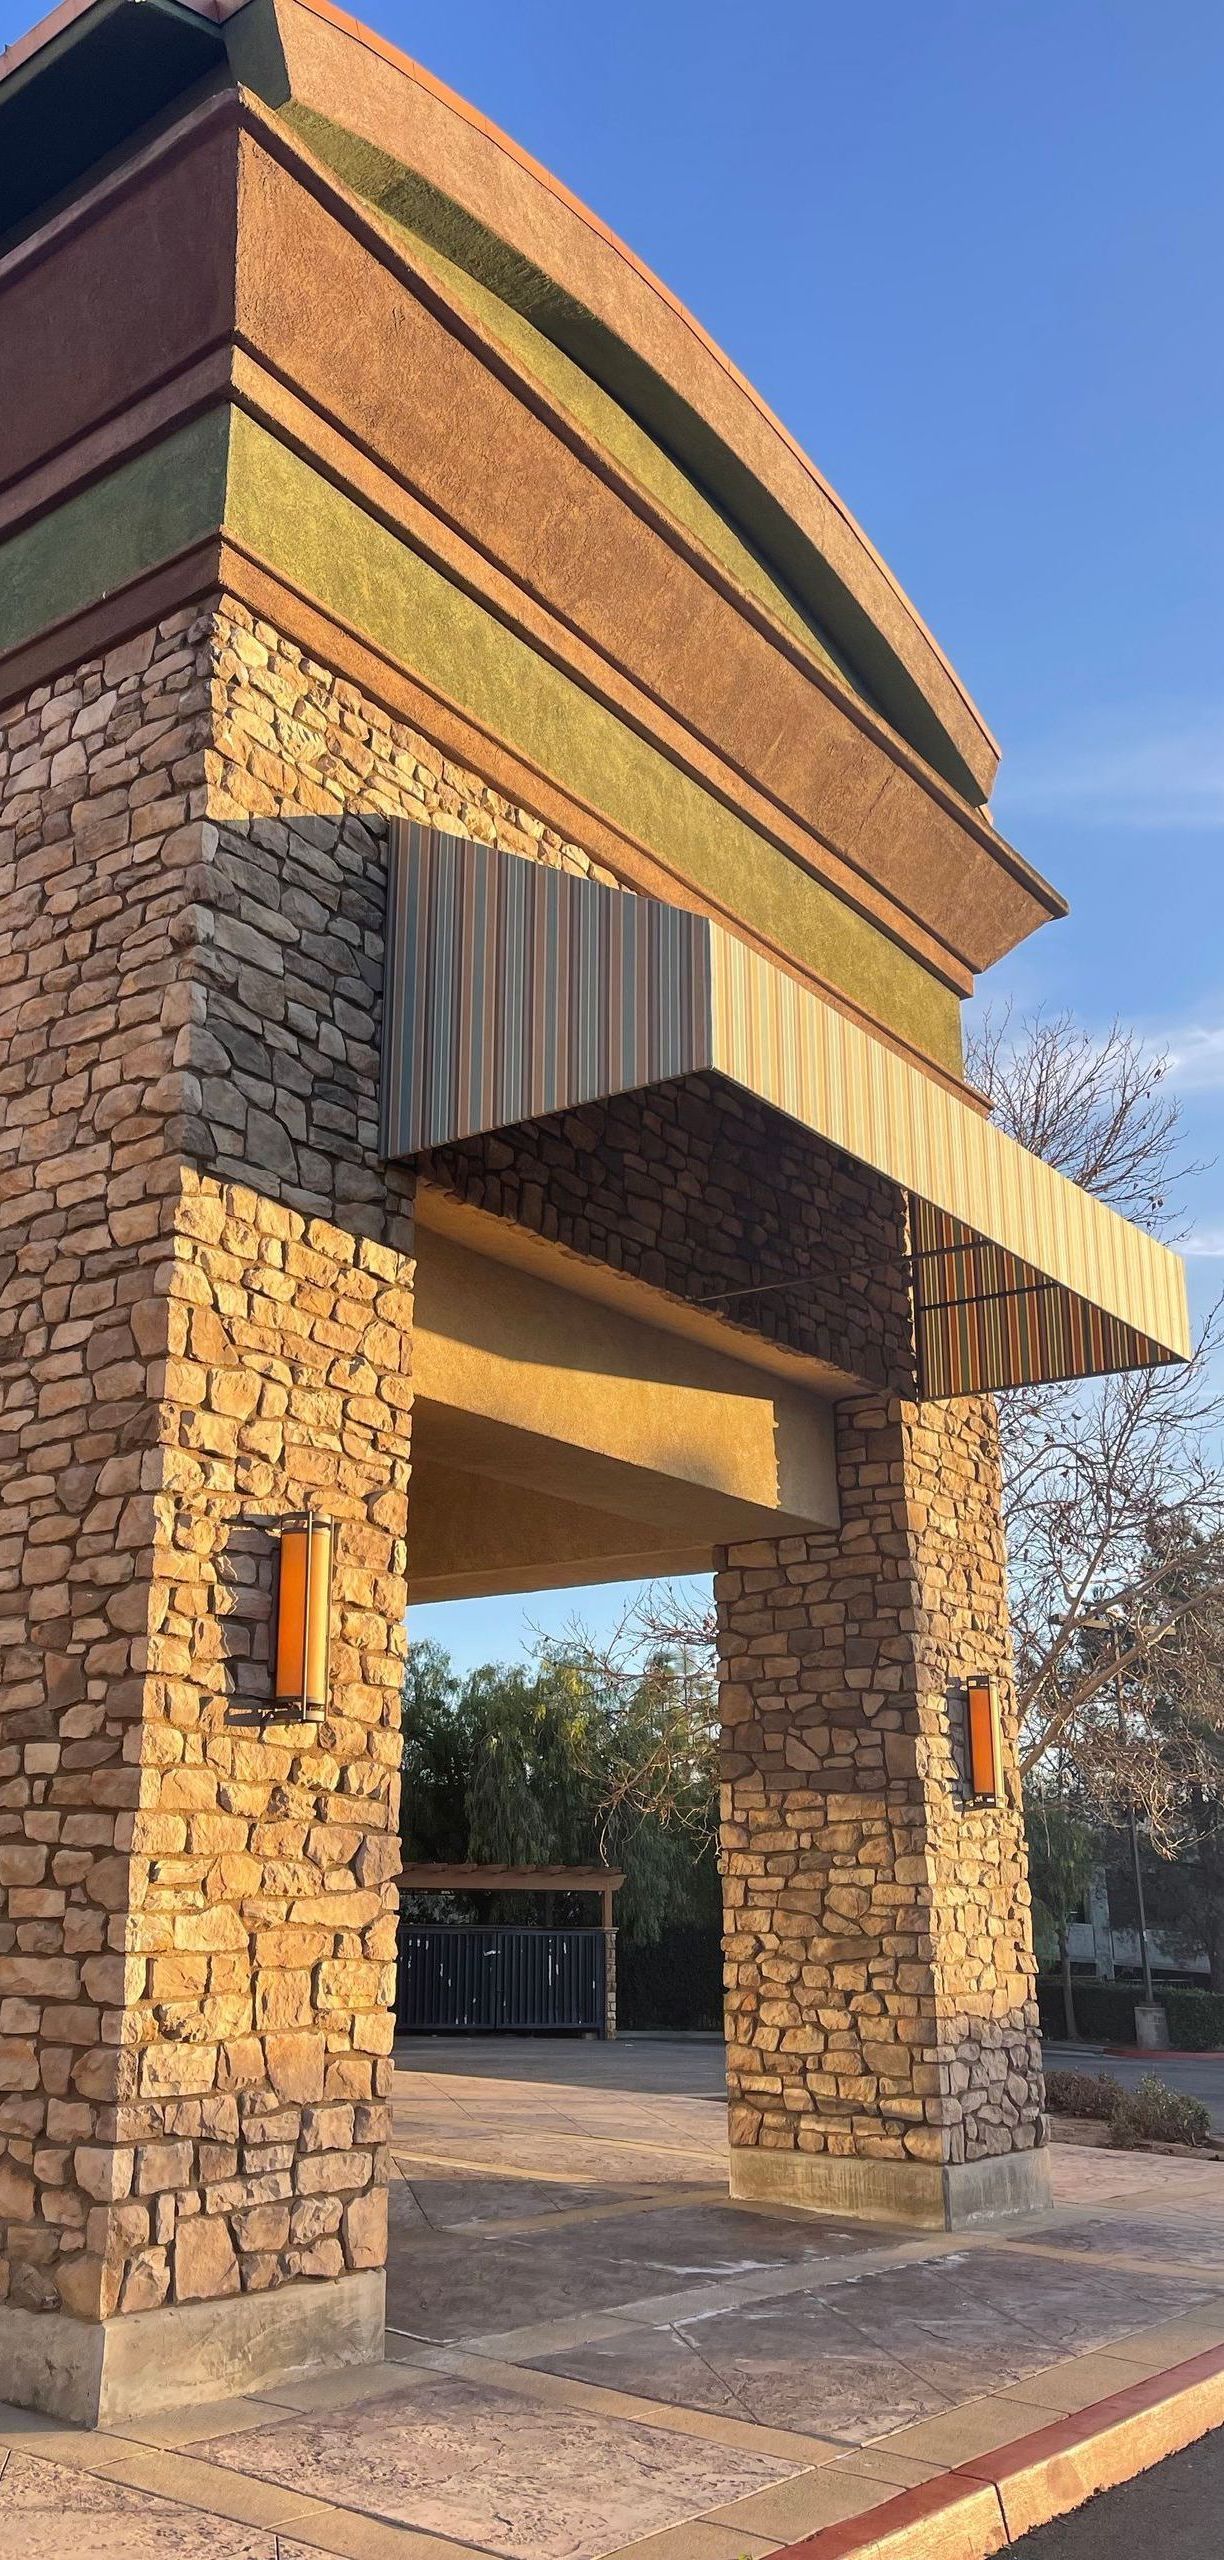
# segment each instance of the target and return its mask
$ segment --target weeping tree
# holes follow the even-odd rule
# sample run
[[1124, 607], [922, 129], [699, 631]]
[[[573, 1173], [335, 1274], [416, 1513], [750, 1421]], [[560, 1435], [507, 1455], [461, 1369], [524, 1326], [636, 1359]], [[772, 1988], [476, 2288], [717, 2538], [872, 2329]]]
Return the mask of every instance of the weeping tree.
[[486, 1665], [460, 1680], [442, 1649], [430, 1644], [410, 1647], [404, 1699], [403, 1830], [406, 1857], [520, 1866], [602, 1864], [621, 1868], [626, 1879], [618, 1904], [618, 1925], [639, 1940], [654, 1940], [667, 1923], [717, 1916], [718, 1888], [713, 1846], [716, 1821], [711, 1684], [656, 1648], [635, 1662], [612, 1661], [575, 1629], [565, 1641], [542, 1643], [526, 1665]]

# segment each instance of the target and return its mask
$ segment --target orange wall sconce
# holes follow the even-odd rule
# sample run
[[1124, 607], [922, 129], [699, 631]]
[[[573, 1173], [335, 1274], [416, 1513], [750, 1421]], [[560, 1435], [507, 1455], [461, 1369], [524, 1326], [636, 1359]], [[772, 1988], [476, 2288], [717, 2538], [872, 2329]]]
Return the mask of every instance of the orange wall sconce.
[[977, 1803], [999, 1803], [1003, 1794], [1002, 1750], [997, 1685], [990, 1677], [969, 1677], [964, 1686], [969, 1793]]
[[294, 1713], [305, 1720], [324, 1713], [329, 1704], [334, 1523], [323, 1513], [307, 1512], [287, 1516], [279, 1525], [273, 1652], [273, 1712], [283, 1718]]

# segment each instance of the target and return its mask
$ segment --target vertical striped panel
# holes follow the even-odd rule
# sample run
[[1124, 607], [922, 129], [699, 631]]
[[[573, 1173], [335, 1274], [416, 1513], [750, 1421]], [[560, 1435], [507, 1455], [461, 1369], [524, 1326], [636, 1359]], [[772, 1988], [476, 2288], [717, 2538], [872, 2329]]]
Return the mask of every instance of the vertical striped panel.
[[[1147, 1357], [1185, 1357], [1189, 1344], [1184, 1274], [1179, 1258], [1024, 1149], [945, 1087], [912, 1066], [718, 926], [711, 926], [715, 1064], [725, 1073], [958, 1222], [1121, 1327], [1117, 1335], [1101, 1334], [1095, 1349], [1141, 1336], [1153, 1346]], [[1071, 1357], [1094, 1350], [1086, 1334], [1073, 1328], [1064, 1337]], [[1040, 1326], [1028, 1340], [1034, 1358], [1042, 1359]], [[1010, 1383], [1029, 1382], [1023, 1369]]]
[[383, 1152], [393, 1158], [658, 1082], [710, 1065], [708, 927], [697, 916], [459, 838], [406, 823], [393, 830], [383, 1064]]
[[1168, 1356], [1152, 1339], [1042, 1274], [1036, 1267], [990, 1243], [924, 1201], [912, 1200], [914, 1294], [922, 1395], [937, 1399], [995, 1388], [1102, 1374], [1152, 1365]]
[[934, 1397], [1133, 1367], [1187, 1355], [1189, 1342], [1184, 1273], [1179, 1259], [1016, 1144], [960, 1099], [718, 925], [682, 910], [413, 824], [393, 826], [383, 1073], [383, 1153], [394, 1158], [688, 1074], [713, 1070], [905, 1189], [913, 1209], [915, 1322], [925, 1391]]

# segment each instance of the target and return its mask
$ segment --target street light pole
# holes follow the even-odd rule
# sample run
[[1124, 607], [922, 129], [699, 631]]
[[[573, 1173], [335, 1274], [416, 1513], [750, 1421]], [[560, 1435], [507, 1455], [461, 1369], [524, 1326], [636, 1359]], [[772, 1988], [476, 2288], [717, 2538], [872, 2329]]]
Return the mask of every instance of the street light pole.
[[[1136, 1897], [1138, 1934], [1142, 1971], [1144, 2004], [1150, 2008], [1154, 2002], [1154, 1997], [1142, 1877], [1138, 1827], [1133, 1793], [1129, 1802], [1129, 1830], [1133, 1877]], [[1120, 1741], [1125, 1739], [1125, 1715], [1122, 1668], [1122, 1635], [1115, 1621], [1113, 1630], [1116, 1708]]]
[[[1137, 1930], [1142, 1968], [1143, 2002], [1136, 2005], [1137, 2041], [1141, 2046], [1164, 2050], [1168, 2043], [1167, 2016], [1163, 2005], [1156, 2002], [1154, 1996], [1140, 1857], [1138, 1822], [1133, 1788], [1128, 1785], [1128, 1822], [1137, 1914]], [[1126, 1764], [1127, 1715], [1124, 1690], [1123, 1661], [1127, 1641], [1131, 1640], [1133, 1630], [1118, 1616], [1116, 1604], [1105, 1604], [1097, 1615], [1081, 1621], [1085, 1632], [1111, 1636], [1116, 1710], [1121, 1763]]]

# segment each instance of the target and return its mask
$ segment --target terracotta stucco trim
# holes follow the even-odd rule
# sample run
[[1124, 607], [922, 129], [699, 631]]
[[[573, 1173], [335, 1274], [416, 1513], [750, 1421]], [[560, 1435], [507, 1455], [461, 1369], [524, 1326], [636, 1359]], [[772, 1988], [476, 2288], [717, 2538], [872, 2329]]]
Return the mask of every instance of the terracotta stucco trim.
[[223, 526], [321, 602], [602, 809], [614, 823], [638, 832], [700, 888], [705, 887], [866, 1010], [951, 1068], [960, 1065], [956, 997], [910, 950], [788, 855], [775, 827], [754, 825], [735, 786], [712, 790], [652, 722], [627, 720], [597, 681], [585, 684], [487, 598], [437, 562], [352, 490], [350, 470], [327, 475], [243, 405], [223, 400], [24, 527], [5, 546], [4, 646], [14, 654], [42, 628], [52, 628]]
[[[657, 368], [666, 352], [658, 343], [661, 322], [674, 358], [662, 369], [688, 403], [714, 425], [699, 378], [721, 385], [723, 418], [717, 429], [797, 522], [810, 514], [809, 537], [824, 548], [812, 526], [821, 516], [837, 523], [848, 569], [857, 562], [856, 601], [885, 637], [986, 794], [997, 770], [999, 745], [933, 635], [850, 511], [742, 373], [674, 294], [603, 221], [499, 128], [411, 58], [326, 0], [278, 0], [277, 13], [294, 97], [396, 153], [391, 138], [345, 112], [344, 83], [328, 74], [325, 47], [307, 37], [307, 22], [361, 51], [405, 84], [451, 124], [450, 147], [414, 163], [428, 179], [520, 251], [541, 259], [554, 281], [592, 309], [586, 290], [593, 250], [606, 287], [603, 321], [624, 343]], [[543, 194], [553, 211], [547, 244], [542, 244], [529, 200]], [[794, 483], [798, 511], [769, 468], [770, 449]], [[735, 433], [735, 412], [756, 431], [751, 456]], [[494, 154], [497, 174], [484, 183], [477, 160]]]
[[617, 713], [673, 763], [791, 858], [808, 876], [834, 892], [963, 997], [973, 992], [974, 966], [962, 951], [953, 950], [924, 920], [815, 829], [809, 819], [759, 783], [748, 767], [678, 717], [661, 694], [590, 642], [578, 626], [527, 594], [512, 573], [419, 500], [399, 475], [301, 396], [242, 345], [235, 350], [232, 380], [238, 404], [345, 492], [356, 495], [378, 520], [513, 630], [560, 672]]
[[[675, 406], [679, 448], [686, 444], [685, 418], [719, 479], [727, 462], [724, 508], [748, 510], [758, 548], [793, 538], [837, 621], [836, 644], [852, 657], [865, 647], [869, 685], [883, 694], [899, 735], [913, 733], [969, 805], [987, 795], [997, 764], [997, 746], [933, 637], [853, 517], [753, 388], [679, 301], [611, 230], [497, 128], [408, 58], [324, 0], [252, 0], [236, 10], [224, 0], [204, 0], [195, 15], [233, 23], [231, 77], [249, 75], [288, 119], [314, 119], [338, 141], [371, 148], [454, 209], [458, 219], [513, 256], [562, 298], [582, 329], [593, 329], [614, 376], [626, 361], [652, 411], [658, 398]], [[73, 42], [89, 11], [22, 41], [27, 66], [46, 48]]]
[[385, 654], [363, 633], [337, 619], [270, 565], [225, 536], [191, 546], [0, 659], [0, 709], [190, 603], [205, 604], [228, 592], [316, 661], [355, 685], [367, 698], [424, 736], [454, 763], [479, 774], [495, 789], [583, 848], [626, 886], [708, 914], [737, 932], [745, 942], [979, 1112], [987, 1107], [974, 1087], [857, 1006], [840, 990], [795, 962], [793, 955], [737, 918], [732, 910], [667, 870], [650, 849], [572, 793], [454, 703], [439, 695]]
[[[827, 977], [809, 953], [798, 951], [761, 919], [732, 904], [713, 877], [704, 878], [669, 855], [666, 838], [647, 837], [624, 811], [595, 798], [572, 767], [542, 762], [529, 737], [492, 726], [485, 708], [452, 692], [441, 674], [412, 663], [380, 634], [354, 621], [341, 600], [324, 596], [286, 558], [263, 551], [249, 529], [232, 519], [226, 536], [232, 549], [323, 614], [326, 629], [344, 631], [352, 642], [394, 669], [400, 682], [465, 727], [469, 734], [531, 776], [535, 786], [528, 804], [542, 807], [541, 786], [547, 786], [578, 819], [570, 831], [574, 840], [595, 850], [592, 828], [599, 828], [609, 843], [634, 849], [656, 884], [655, 893], [695, 910], [720, 914], [740, 937], [778, 953], [797, 982], [832, 988], [837, 1001], [857, 1019], [892, 1031], [901, 1049], [926, 1065], [937, 1062], [955, 1087], [960, 1081], [947, 1056], [942, 1014], [926, 1033], [912, 1033], [880, 1004], [865, 998], [843, 980]], [[938, 988], [929, 974], [916, 969], [916, 995], [925, 976], [932, 997]], [[476, 761], [487, 769], [487, 754]]]
[[[238, 124], [461, 343], [466, 345], [625, 506], [803, 680], [813, 704], [826, 703], [860, 735], [864, 754], [882, 757], [866, 816], [862, 780], [853, 785], [860, 807], [834, 835], [820, 828], [816, 812], [761, 780], [727, 738], [694, 731], [684, 712], [621, 656], [605, 660], [638, 707], [650, 701], [723, 772], [730, 771], [760, 795], [759, 805], [785, 818], [788, 850], [862, 911], [870, 914], [963, 994], [976, 971], [1048, 916], [1063, 912], [1062, 900], [883, 723], [877, 720], [606, 455], [470, 315], [447, 299], [433, 274], [420, 275], [402, 244], [250, 100], [208, 101], [141, 157], [146, 176], [160, 160], [182, 166], [183, 146], [198, 149], [213, 126]], [[946, 922], [905, 893], [904, 874], [920, 894], [927, 872], [920, 830], [947, 824], [983, 853], [1000, 880], [994, 892], [981, 865], [974, 897], [940, 901], [945, 914], [960, 917], [967, 938], [948, 940]], [[575, 656], [600, 663], [599, 637], [574, 621], [555, 597], [548, 606], [553, 633], [569, 628]], [[77, 209], [76, 224], [101, 217], [131, 192], [132, 172], [124, 170]], [[308, 394], [292, 389], [341, 436], [354, 434], [317, 386]], [[0, 270], [5, 280], [19, 281], [42, 244], [35, 240]], [[407, 488], [402, 464], [364, 442], [359, 448]], [[523, 571], [485, 546], [485, 555], [511, 580]], [[910, 817], [897, 799], [897, 787], [922, 793]], [[894, 850], [883, 882], [876, 867], [890, 838]], [[62, 216], [51, 229], [62, 245], [70, 235]], [[429, 538], [423, 518], [414, 529], [418, 542]], [[434, 519], [434, 543], [450, 536]], [[138, 333], [118, 331], [119, 344], [132, 342]], [[11, 522], [23, 511], [15, 492]], [[251, 350], [270, 363], [267, 349]]]
[[387, 710], [424, 734], [452, 760], [481, 774], [495, 789], [583, 847], [626, 885], [716, 918], [801, 984], [813, 987], [830, 1004], [983, 1115], [988, 1107], [980, 1093], [924, 1050], [920, 1050], [795, 959], [793, 954], [744, 922], [735, 911], [667, 867], [654, 851], [482, 724], [472, 714], [388, 657], [369, 637], [327, 610], [272, 566], [227, 537], [220, 547], [222, 585], [325, 666], [333, 667]]
[[373, 638], [378, 646], [493, 729], [628, 831], [640, 836], [701, 889], [731, 903], [743, 922], [778, 939], [801, 965], [833, 980], [853, 1002], [950, 1066], [960, 1066], [959, 1011], [955, 992], [916, 956], [899, 933], [889, 933], [787, 854], [775, 817], [763, 824], [733, 775], [703, 775], [699, 750], [677, 723], [620, 707], [605, 668], [579, 666], [573, 653], [528, 630], [521, 597], [507, 613], [490, 600], [487, 573], [476, 590], [387, 523], [339, 478], [326, 474], [239, 406], [234, 408], [225, 524], [233, 537], [314, 594], [328, 610]]
[[[707, 584], [726, 596], [739, 616], [767, 638], [772, 648], [844, 717], [997, 865], [1033, 901], [1034, 923], [1066, 912], [1062, 896], [901, 736], [734, 578], [733, 574], [608, 454], [587, 429], [471, 311], [445, 288], [434, 267], [414, 263], [405, 234], [376, 213], [251, 97], [243, 94], [242, 126], [276, 161], [370, 251], [459, 342], [471, 348], [488, 371], [504, 381], [521, 404], [537, 416], [680, 557], [690, 560]], [[386, 453], [377, 457], [386, 469], [394, 469]], [[839, 850], [853, 864], [853, 853], [844, 846]], [[334, 411], [323, 412], [342, 425]]]
[[130, 405], [116, 410], [34, 470], [0, 488], [0, 542], [46, 514], [226, 398], [233, 388], [234, 352], [229, 338], [182, 365], [176, 366]]

